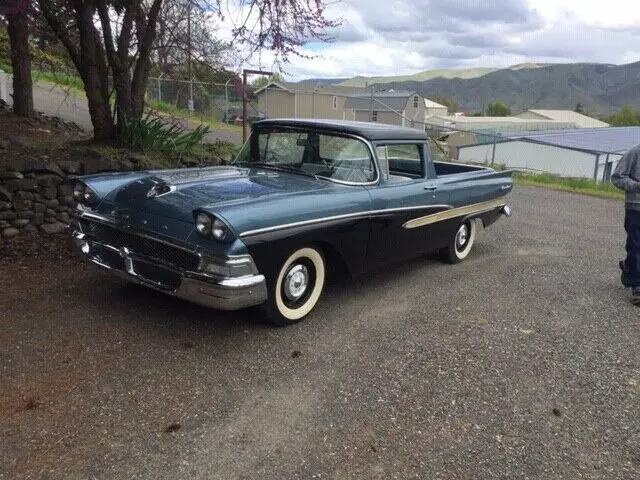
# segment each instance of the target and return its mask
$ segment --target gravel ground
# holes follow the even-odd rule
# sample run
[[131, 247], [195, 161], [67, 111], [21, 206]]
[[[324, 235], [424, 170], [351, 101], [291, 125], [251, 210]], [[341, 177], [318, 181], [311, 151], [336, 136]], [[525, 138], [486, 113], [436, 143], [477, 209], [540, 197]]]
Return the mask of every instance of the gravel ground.
[[0, 264], [0, 404], [2, 431], [0, 478], [298, 479], [324, 478], [341, 479], [527, 479], [640, 479], [640, 352], [637, 347], [640, 311], [628, 303], [628, 293], [619, 282], [618, 260], [623, 253], [622, 203], [536, 188], [518, 187], [513, 196], [514, 216], [480, 233], [472, 257], [453, 267], [423, 258], [356, 280], [340, 279], [332, 283], [315, 313], [300, 325], [277, 329], [264, 324], [251, 312], [219, 314], [119, 281], [48, 244]]

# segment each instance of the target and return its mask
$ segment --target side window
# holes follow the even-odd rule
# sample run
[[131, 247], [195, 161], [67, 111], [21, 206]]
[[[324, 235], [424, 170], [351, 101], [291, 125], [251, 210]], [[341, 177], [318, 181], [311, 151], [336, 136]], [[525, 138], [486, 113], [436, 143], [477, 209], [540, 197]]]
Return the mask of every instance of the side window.
[[332, 105], [332, 107], [335, 111], [337, 108], [337, 96], [333, 96]]
[[331, 179], [356, 183], [364, 183], [373, 181], [375, 178], [375, 168], [370, 152], [365, 143], [359, 140], [351, 138], [320, 134], [318, 137], [318, 152], [320, 160], [327, 163], [330, 167], [328, 172], [320, 174]]
[[422, 144], [408, 144], [395, 144], [379, 145], [377, 148], [377, 153], [380, 160], [382, 170], [387, 169], [390, 179], [395, 176], [411, 178], [423, 178], [425, 173], [423, 168], [422, 153]]
[[419, 104], [419, 98], [418, 96], [414, 96], [413, 99], [413, 104], [414, 108], [418, 108]]
[[377, 111], [373, 111], [372, 114], [372, 120], [373, 122], [377, 122], [377, 113], [378, 113]]

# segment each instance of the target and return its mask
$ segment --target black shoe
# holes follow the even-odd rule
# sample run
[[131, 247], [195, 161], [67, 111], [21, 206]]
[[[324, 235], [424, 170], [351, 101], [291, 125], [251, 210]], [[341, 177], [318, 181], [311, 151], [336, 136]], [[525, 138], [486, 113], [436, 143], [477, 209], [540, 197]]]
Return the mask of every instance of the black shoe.
[[632, 304], [636, 306], [640, 306], [640, 287], [635, 287], [632, 289], [631, 302]]
[[620, 260], [622, 261], [619, 261], [619, 267], [622, 271], [621, 276], [621, 282], [623, 286], [627, 288], [631, 286], [630, 280], [629, 280], [627, 271], [625, 268], [624, 261]]

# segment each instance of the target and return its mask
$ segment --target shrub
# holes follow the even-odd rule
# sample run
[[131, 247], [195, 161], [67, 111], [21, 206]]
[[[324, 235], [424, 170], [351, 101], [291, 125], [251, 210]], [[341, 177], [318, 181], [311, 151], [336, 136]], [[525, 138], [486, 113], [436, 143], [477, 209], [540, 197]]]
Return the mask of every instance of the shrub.
[[185, 127], [176, 121], [155, 115], [152, 111], [148, 111], [146, 115], [139, 119], [125, 119], [120, 127], [120, 143], [129, 148], [143, 151], [150, 150], [187, 153], [203, 142], [204, 137], [209, 131], [209, 126], [201, 125], [192, 131], [188, 131]]

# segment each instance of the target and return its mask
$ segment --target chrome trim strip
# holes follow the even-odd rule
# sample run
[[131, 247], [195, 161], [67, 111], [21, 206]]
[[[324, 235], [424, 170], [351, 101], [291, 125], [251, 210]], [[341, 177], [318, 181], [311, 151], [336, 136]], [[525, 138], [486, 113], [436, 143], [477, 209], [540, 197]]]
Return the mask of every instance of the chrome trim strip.
[[416, 210], [431, 208], [440, 208], [449, 209], [454, 208], [450, 205], [442, 204], [429, 204], [431, 205], [426, 205], [406, 207], [401, 207], [360, 212], [331, 216], [279, 225], [253, 230], [242, 232], [239, 236], [241, 238], [274, 231], [278, 230], [310, 225], [338, 220], [360, 217], [365, 217], [387, 213]]
[[446, 211], [420, 217], [410, 220], [403, 224], [403, 228], [410, 229], [420, 227], [442, 221], [462, 216], [477, 214], [487, 212], [497, 208], [504, 207], [507, 203], [505, 197], [460, 207], [450, 209]]

